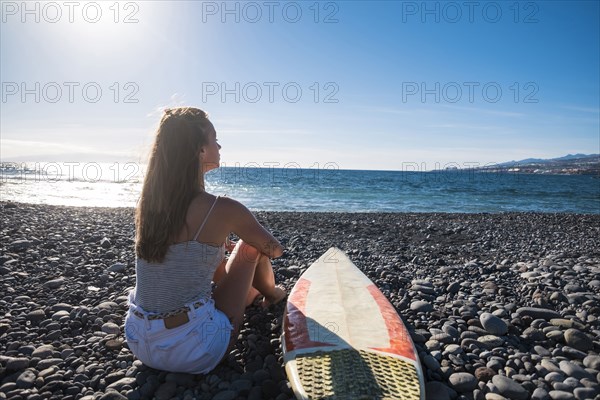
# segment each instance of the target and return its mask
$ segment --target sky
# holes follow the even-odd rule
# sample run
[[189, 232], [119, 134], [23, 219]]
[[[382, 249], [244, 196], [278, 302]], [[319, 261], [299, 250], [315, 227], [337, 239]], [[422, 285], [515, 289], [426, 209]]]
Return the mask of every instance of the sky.
[[0, 68], [2, 95], [0, 106], [0, 161], [145, 161], [163, 108], [194, 105], [207, 111], [217, 130], [223, 165], [318, 168], [334, 165], [343, 169], [396, 170], [434, 169], [448, 165], [470, 166], [530, 158], [551, 158], [573, 153], [600, 153], [600, 13], [599, 1], [497, 1], [457, 2], [387, 1], [225, 2], [219, 1], [41, 2], [1, 1]]

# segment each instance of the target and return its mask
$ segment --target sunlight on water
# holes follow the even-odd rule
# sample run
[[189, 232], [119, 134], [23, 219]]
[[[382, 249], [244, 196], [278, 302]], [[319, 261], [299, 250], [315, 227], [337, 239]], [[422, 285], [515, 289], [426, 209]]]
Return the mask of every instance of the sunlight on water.
[[[386, 212], [489, 212], [522, 211], [600, 213], [600, 179], [590, 176], [573, 176], [477, 173], [471, 171], [449, 172], [357, 171], [325, 169], [301, 169], [225, 167], [210, 172], [205, 178], [208, 192], [234, 198], [254, 210], [285, 211]], [[0, 200], [72, 206], [101, 207], [135, 207], [141, 192], [145, 166], [133, 163], [2, 163], [0, 179]]]
[[3, 201], [8, 200], [31, 203], [72, 206], [99, 207], [134, 207], [141, 191], [143, 178], [144, 166], [134, 163], [54, 163], [2, 163], [0, 181], [0, 194]]

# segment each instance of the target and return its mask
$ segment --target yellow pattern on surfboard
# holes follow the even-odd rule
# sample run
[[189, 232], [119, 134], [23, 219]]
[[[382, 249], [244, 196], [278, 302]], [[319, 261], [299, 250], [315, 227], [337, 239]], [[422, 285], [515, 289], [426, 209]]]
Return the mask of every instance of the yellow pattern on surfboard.
[[396, 357], [388, 356], [378, 353], [361, 350], [349, 349], [324, 352], [320, 351], [296, 355], [295, 359], [302, 387], [309, 399], [346, 400], [417, 400], [421, 399], [419, 378], [415, 365]]

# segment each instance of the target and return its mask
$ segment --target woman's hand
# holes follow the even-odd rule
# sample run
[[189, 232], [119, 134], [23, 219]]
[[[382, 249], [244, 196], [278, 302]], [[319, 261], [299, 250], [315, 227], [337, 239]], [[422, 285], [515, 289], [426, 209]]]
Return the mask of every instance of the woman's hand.
[[233, 241], [228, 238], [230, 237], [226, 237], [225, 242], [225, 249], [230, 253], [232, 252], [235, 247], [237, 243], [236, 241]]

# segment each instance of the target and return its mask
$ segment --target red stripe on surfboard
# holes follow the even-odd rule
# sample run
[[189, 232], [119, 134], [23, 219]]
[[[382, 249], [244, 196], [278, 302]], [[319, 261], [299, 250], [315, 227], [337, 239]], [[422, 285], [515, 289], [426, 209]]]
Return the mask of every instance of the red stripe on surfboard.
[[366, 287], [376, 302], [379, 308], [387, 327], [390, 344], [388, 348], [372, 348], [375, 350], [395, 354], [414, 360], [417, 360], [409, 333], [392, 305], [376, 286], [373, 284]]
[[329, 346], [334, 345], [329, 343], [313, 341], [310, 338], [305, 314], [306, 300], [311, 283], [310, 281], [304, 278], [300, 278], [296, 284], [294, 289], [290, 295], [287, 302], [287, 310], [285, 318], [285, 330], [284, 334], [286, 347], [286, 351], [315, 347]]

